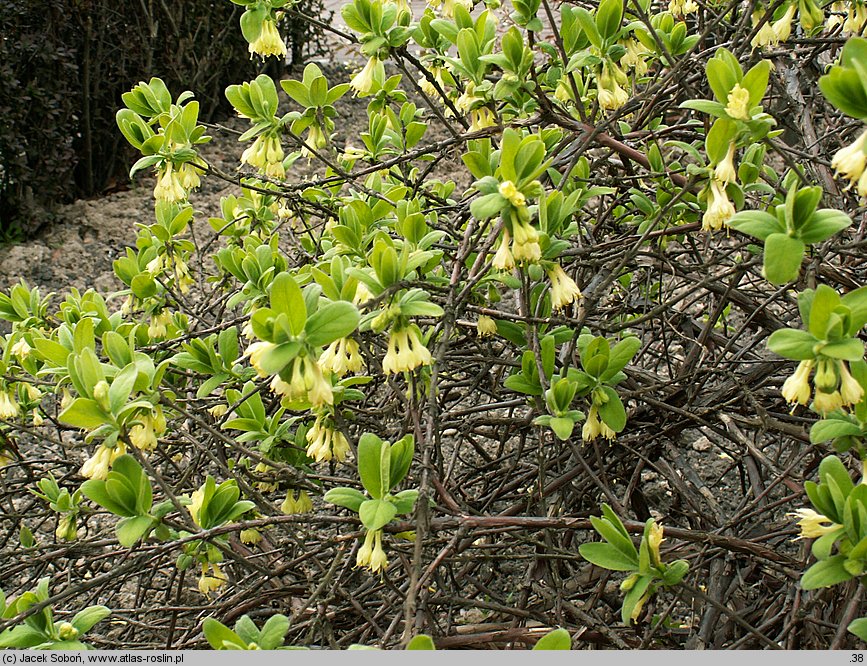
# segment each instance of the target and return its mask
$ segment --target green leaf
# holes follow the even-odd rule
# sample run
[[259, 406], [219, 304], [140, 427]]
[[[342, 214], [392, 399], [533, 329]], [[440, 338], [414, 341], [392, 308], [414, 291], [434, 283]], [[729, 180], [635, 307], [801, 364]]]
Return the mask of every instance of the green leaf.
[[854, 620], [848, 625], [847, 630], [859, 638], [863, 641], [867, 641], [867, 618], [859, 618]]
[[85, 429], [93, 429], [110, 422], [110, 418], [99, 406], [94, 400], [87, 398], [78, 397], [57, 417], [60, 421], [72, 426]]
[[602, 419], [610, 428], [616, 432], [621, 432], [624, 428], [626, 424], [626, 412], [621, 400], [615, 390], [608, 386], [600, 387], [605, 393], [608, 398], [608, 401], [598, 406], [599, 415]]
[[771, 334], [768, 340], [767, 346], [773, 352], [785, 358], [792, 360], [806, 360], [815, 358], [814, 347], [817, 342], [816, 338], [808, 332], [797, 329], [779, 329]]
[[640, 576], [625, 596], [621, 610], [621, 619], [628, 627], [631, 623], [631, 619], [634, 611], [645, 595], [652, 582], [653, 577], [644, 575], [646, 576]]
[[111, 615], [111, 610], [104, 606], [98, 605], [96, 606], [91, 606], [81, 611], [74, 616], [71, 623], [80, 634], [84, 634], [99, 622]]
[[729, 220], [728, 225], [732, 228], [740, 232], [754, 237], [764, 242], [771, 235], [777, 233], [784, 233], [785, 229], [775, 216], [763, 211], [742, 211], [737, 213]]
[[270, 295], [270, 306], [278, 314], [285, 314], [289, 321], [290, 329], [293, 335], [298, 336], [304, 330], [307, 319], [307, 312], [302, 292], [294, 278], [288, 272], [282, 272], [276, 276], [271, 286]]
[[550, 418], [548, 425], [560, 441], [567, 441], [572, 435], [575, 425], [575, 424], [571, 419], [563, 417]]
[[367, 500], [364, 494], [354, 488], [339, 487], [329, 490], [324, 496], [324, 501], [349, 509], [357, 513], [362, 503]]
[[209, 617], [203, 621], [203, 632], [210, 645], [216, 650], [237, 649], [244, 650], [248, 647], [238, 636], [235, 632], [213, 618]]
[[595, 565], [607, 569], [617, 571], [635, 571], [637, 568], [637, 563], [631, 558], [626, 556], [617, 548], [607, 543], [596, 542], [594, 543], [586, 543], [579, 546], [579, 552], [583, 558]]
[[363, 502], [359, 508], [359, 518], [366, 529], [373, 531], [381, 529], [387, 525], [396, 516], [396, 509], [392, 503], [381, 499], [373, 499]]
[[849, 580], [854, 577], [845, 569], [844, 564], [846, 560], [846, 556], [841, 554], [816, 563], [809, 568], [804, 574], [801, 580], [801, 588], [804, 590], [810, 590], [832, 586]]
[[388, 490], [392, 489], [402, 481], [408, 472], [413, 460], [414, 450], [414, 438], [412, 434], [408, 434], [391, 445]]
[[436, 649], [433, 641], [431, 637], [424, 634], [418, 634], [410, 640], [406, 647], [406, 650], [434, 650]]
[[364, 487], [373, 498], [379, 499], [383, 497], [381, 471], [381, 448], [387, 445], [379, 438], [371, 433], [366, 433], [361, 436], [358, 446], [358, 468], [360, 478]]
[[352, 304], [346, 301], [335, 301], [322, 307], [310, 317], [305, 328], [308, 343], [314, 346], [322, 346], [327, 345], [354, 332], [358, 325], [360, 318], [357, 308]]
[[532, 650], [571, 650], [572, 641], [569, 632], [563, 628], [559, 628], [550, 632], [541, 638], [534, 646]]
[[862, 436], [862, 428], [858, 425], [849, 421], [833, 418], [835, 419], [827, 419], [814, 423], [810, 431], [810, 439], [811, 443], [816, 444], [835, 439], [839, 437], [848, 436]]
[[773, 233], [766, 238], [764, 252], [764, 277], [773, 284], [780, 285], [796, 280], [799, 274], [805, 250], [805, 245], [800, 239], [794, 238], [782, 233]]
[[140, 540], [151, 527], [154, 523], [152, 516], [135, 516], [126, 518], [118, 522], [116, 529], [116, 535], [120, 544], [127, 548], [131, 547]]
[[854, 338], [849, 338], [841, 341], [828, 344], [821, 348], [821, 353], [832, 358], [851, 361], [857, 361], [862, 359], [864, 355], [864, 344], [861, 340]]

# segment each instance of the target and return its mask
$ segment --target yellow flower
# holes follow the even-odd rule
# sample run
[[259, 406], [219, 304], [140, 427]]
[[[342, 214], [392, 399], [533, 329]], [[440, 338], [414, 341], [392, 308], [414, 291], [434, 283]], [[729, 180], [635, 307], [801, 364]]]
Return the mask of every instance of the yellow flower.
[[79, 632], [71, 622], [62, 622], [58, 628], [58, 635], [61, 640], [72, 640], [76, 638], [79, 634]]
[[484, 128], [496, 126], [496, 117], [493, 111], [488, 106], [480, 106], [480, 107], [470, 110], [470, 131], [477, 131]]
[[853, 143], [837, 151], [833, 157], [831, 163], [837, 174], [842, 176], [850, 181], [850, 186], [858, 182], [859, 195], [867, 196], [867, 190], [862, 194], [862, 189], [860, 181], [865, 171], [865, 166], [867, 166], [867, 155], [865, 155], [865, 142], [867, 142], [867, 130], [865, 130]]
[[320, 414], [306, 435], [306, 439], [309, 444], [306, 453], [317, 462], [326, 462], [334, 458], [339, 462], [343, 461], [349, 451], [349, 444], [345, 437], [340, 431], [329, 426]]
[[287, 54], [286, 46], [277, 29], [275, 21], [269, 17], [262, 22], [260, 33], [256, 40], [249, 44], [248, 50], [251, 55], [257, 54], [263, 57], [274, 56], [280, 56], [285, 57]]
[[178, 169], [178, 177], [183, 188], [188, 191], [197, 188], [202, 184], [197, 170], [191, 162], [184, 162]]
[[513, 228], [514, 238], [512, 246], [512, 253], [515, 261], [525, 261], [529, 263], [537, 263], [541, 258], [541, 249], [538, 242], [539, 238], [537, 230], [530, 223], [521, 221], [516, 219], [513, 224]]
[[670, 0], [668, 7], [671, 13], [677, 16], [684, 16], [697, 11], [698, 7], [694, 0]]
[[570, 304], [577, 298], [581, 298], [582, 295], [577, 285], [574, 281], [563, 269], [559, 264], [554, 264], [547, 274], [551, 282], [551, 297], [552, 309], [559, 310]]
[[519, 191], [511, 180], [508, 180], [501, 183], [498, 188], [499, 194], [509, 201], [514, 206], [518, 208], [526, 207], [526, 199], [523, 193]]
[[178, 174], [174, 172], [172, 163], [168, 162], [159, 173], [157, 183], [154, 190], [154, 198], [170, 202], [182, 201], [186, 199], [187, 195], [182, 185]]
[[364, 542], [357, 552], [356, 563], [356, 567], [364, 567], [369, 566], [373, 551], [374, 539], [374, 532], [370, 531], [367, 531]]
[[272, 342], [260, 341], [251, 344], [244, 353], [244, 356], [249, 356], [251, 365], [256, 371], [259, 376], [263, 378], [270, 375], [266, 372], [261, 367], [262, 356], [276, 347]]
[[779, 19], [773, 23], [772, 28], [777, 42], [784, 42], [788, 40], [791, 34], [792, 24], [792, 20], [797, 8], [795, 4], [791, 4], [787, 9], [784, 15]]
[[258, 529], [252, 528], [240, 530], [240, 539], [242, 543], [250, 545], [255, 545], [262, 541], [262, 536]]
[[386, 568], [388, 564], [387, 557], [382, 546], [382, 530], [367, 531], [365, 539], [357, 554], [356, 563], [356, 567], [365, 567], [369, 568], [371, 572], [375, 573]]
[[708, 231], [720, 229], [735, 213], [734, 207], [728, 198], [723, 184], [715, 179], [712, 179], [710, 187], [707, 209], [702, 218], [702, 230]]
[[104, 444], [100, 445], [92, 457], [88, 459], [80, 469], [80, 473], [86, 478], [100, 480], [105, 480], [111, 465], [115, 459], [126, 453], [126, 445], [118, 441], [114, 447], [109, 447]]
[[148, 330], [148, 334], [151, 339], [159, 339], [164, 338], [167, 334], [167, 325], [171, 323], [172, 319], [170, 312], [164, 310], [161, 312], [152, 316], [151, 316]]
[[20, 409], [12, 393], [7, 390], [0, 390], [0, 419], [10, 419], [18, 416], [20, 412]]
[[62, 517], [59, 521], [55, 533], [57, 539], [65, 541], [74, 541], [78, 536], [76, 520], [74, 515], [70, 514]]
[[797, 523], [800, 529], [800, 534], [795, 540], [806, 538], [818, 538], [841, 527], [826, 516], [808, 508], [803, 508], [791, 513], [785, 515], [795, 517], [799, 519]]
[[194, 523], [201, 527], [199, 521], [199, 517], [204, 498], [204, 491], [200, 489], [193, 492], [190, 497], [191, 501], [187, 508]]
[[387, 374], [411, 371], [420, 366], [432, 364], [432, 356], [421, 340], [418, 328], [414, 324], [401, 330], [392, 329], [390, 334], [387, 353], [383, 363], [383, 370]]
[[[258, 489], [263, 492], [271, 492], [277, 489], [278, 485], [277, 481], [256, 481], [255, 484]], [[274, 469], [263, 462], [259, 462], [254, 469], [257, 474], [267, 475]]]
[[584, 425], [582, 428], [582, 441], [591, 441], [600, 436], [610, 440], [616, 439], [616, 433], [603, 421], [598, 417], [598, 408], [596, 404], [592, 404], [590, 408]]
[[787, 402], [805, 405], [809, 402], [811, 391], [809, 380], [814, 364], [814, 360], [803, 360], [799, 364], [794, 374], [789, 377], [784, 383], [781, 391], [783, 396]]
[[340, 378], [350, 372], [359, 372], [363, 366], [363, 361], [359, 351], [359, 344], [353, 338], [341, 338], [330, 344], [319, 358], [319, 364], [324, 370], [329, 371]]
[[[210, 598], [210, 594], [217, 591], [226, 584], [226, 579], [218, 564], [215, 563], [211, 564], [206, 563], [202, 565], [202, 573], [198, 582], [198, 589], [205, 597]], [[211, 575], [207, 574], [210, 567]]]
[[41, 414], [39, 412], [35, 407], [32, 411], [32, 423], [34, 427], [39, 427], [45, 422]]
[[827, 392], [816, 389], [813, 406], [817, 411], [823, 415], [841, 408], [843, 405], [843, 400], [839, 391]]
[[305, 381], [305, 386], [308, 392], [308, 399], [313, 407], [319, 407], [333, 404], [333, 391], [331, 383], [326, 379], [317, 363], [308, 358], [301, 359], [305, 369], [304, 375]]
[[141, 450], [151, 451], [156, 448], [158, 441], [158, 436], [162, 435], [166, 429], [166, 421], [161, 408], [157, 406], [154, 411], [139, 417], [140, 423], [136, 425], [130, 430], [129, 437], [132, 444]]
[[[768, 46], [776, 46], [779, 42], [777, 35], [771, 22], [768, 20], [761, 27], [751, 41], [752, 48], [762, 48]], [[752, 23], [754, 29], [766, 14], [762, 11], [757, 11], [752, 14]]]
[[384, 67], [378, 58], [374, 57], [370, 57], [364, 68], [357, 74], [353, 78], [350, 82], [350, 87], [356, 91], [356, 96], [366, 96], [372, 93], [377, 84], [377, 80], [381, 81], [384, 77]]
[[[73, 398], [66, 386], [62, 390], [61, 402], [60, 403], [61, 410], [65, 410], [73, 402]], [[2, 401], [2, 396], [0, 396], [0, 401]]]
[[599, 85], [597, 98], [599, 102], [599, 106], [604, 110], [617, 110], [626, 104], [629, 99], [629, 95], [615, 80], [610, 80], [610, 88], [603, 87], [601, 83]]
[[496, 335], [497, 331], [496, 323], [492, 318], [485, 315], [480, 315], [476, 323], [477, 333], [478, 337], [483, 337]]
[[510, 244], [511, 238], [508, 230], [504, 227], [502, 231], [502, 235], [500, 245], [497, 252], [494, 257], [492, 263], [493, 268], [500, 270], [511, 270], [515, 268], [515, 261], [510, 248]]
[[738, 84], [736, 84], [729, 93], [725, 111], [732, 119], [751, 120], [750, 109], [750, 91], [742, 87]]
[[11, 348], [11, 353], [16, 356], [22, 361], [29, 356], [32, 349], [24, 338], [22, 336]]
[[864, 389], [860, 384], [850, 373], [845, 363], [841, 361], [838, 366], [841, 381], [840, 388], [840, 394], [844, 405], [854, 405], [860, 402], [864, 396]]
[[632, 68], [637, 76], [644, 76], [648, 70], [648, 66], [645, 59], [651, 52], [635, 39], [631, 38], [625, 41], [626, 54], [620, 59], [620, 63], [623, 67]]
[[867, 6], [859, 3], [850, 2], [848, 10], [848, 16], [843, 25], [843, 32], [851, 34], [860, 34], [867, 19]]
[[217, 404], [207, 410], [211, 415], [214, 419], [220, 419], [226, 414], [228, 410], [228, 406], [224, 404]]
[[661, 559], [659, 551], [661, 543], [664, 539], [664, 528], [653, 521], [650, 527], [648, 537], [648, 548], [650, 555], [652, 566], [659, 567], [661, 566]]
[[734, 156], [736, 147], [734, 142], [730, 142], [726, 157], [715, 167], [714, 174], [714, 179], [720, 182], [725, 186], [737, 180], [737, 175], [734, 163]]

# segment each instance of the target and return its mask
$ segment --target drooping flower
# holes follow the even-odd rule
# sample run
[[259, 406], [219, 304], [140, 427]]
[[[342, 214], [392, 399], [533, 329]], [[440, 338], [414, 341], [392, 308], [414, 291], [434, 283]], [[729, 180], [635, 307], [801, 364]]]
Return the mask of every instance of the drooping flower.
[[807, 538], [818, 538], [841, 527], [826, 516], [808, 508], [802, 508], [786, 515], [800, 519], [797, 523], [800, 530], [800, 534], [795, 540]]
[[729, 93], [725, 110], [726, 114], [733, 119], [746, 120], [750, 120], [750, 91], [736, 84]]
[[192, 162], [183, 162], [178, 168], [178, 178], [183, 188], [188, 191], [198, 188], [201, 184], [199, 173]]
[[383, 361], [383, 369], [386, 374], [405, 372], [411, 371], [418, 367], [432, 364], [432, 356], [421, 340], [420, 332], [417, 326], [411, 325], [401, 329], [393, 328], [390, 333], [387, 354]]
[[171, 312], [164, 310], [151, 316], [148, 328], [148, 334], [150, 338], [154, 340], [164, 338], [167, 334], [167, 325], [171, 323], [172, 319]]
[[708, 231], [720, 229], [735, 214], [735, 210], [726, 193], [725, 186], [714, 178], [711, 181], [707, 209], [702, 218], [702, 230]]
[[477, 333], [478, 337], [484, 337], [496, 335], [497, 331], [496, 323], [492, 318], [485, 315], [479, 315], [476, 325]]
[[[279, 483], [275, 480], [261, 480], [255, 482], [255, 486], [262, 492], [271, 492], [277, 489]], [[257, 474], [266, 475], [273, 471], [273, 468], [264, 462], [258, 462], [254, 470]]]
[[158, 172], [157, 183], [154, 190], [154, 196], [157, 200], [161, 200], [171, 202], [183, 201], [187, 198], [187, 194], [181, 182], [177, 172], [173, 171], [173, 164], [170, 162], [166, 162], [162, 169]]
[[789, 403], [806, 405], [809, 401], [811, 393], [811, 386], [809, 380], [814, 364], [814, 360], [802, 360], [799, 364], [796, 370], [784, 383], [781, 391], [783, 396]]
[[262, 22], [259, 35], [254, 41], [250, 43], [248, 49], [252, 59], [254, 53], [264, 57], [273, 56], [278, 56], [285, 57], [287, 54], [286, 46], [276, 26], [276, 22], [270, 16]]
[[838, 174], [850, 181], [849, 187], [857, 183], [859, 194], [867, 197], [867, 186], [862, 193], [861, 180], [867, 166], [867, 155], [864, 150], [867, 146], [867, 130], [865, 130], [853, 143], [838, 150], [832, 158], [831, 165]]
[[363, 364], [363, 360], [359, 352], [359, 345], [353, 338], [341, 338], [331, 343], [322, 354], [319, 359], [319, 365], [324, 369], [331, 372], [338, 377], [342, 377], [348, 373], [361, 371]]
[[0, 419], [9, 419], [17, 417], [21, 411], [12, 391], [0, 389]]
[[198, 581], [198, 589], [205, 597], [210, 598], [210, 594], [218, 590], [225, 585], [226, 579], [218, 564], [214, 563], [202, 563], [202, 573]]
[[357, 554], [356, 563], [356, 567], [368, 567], [373, 574], [388, 567], [388, 561], [387, 556], [382, 546], [382, 530], [367, 531], [365, 539]]
[[844, 362], [840, 361], [838, 366], [840, 377], [840, 394], [844, 405], [848, 406], [857, 404], [864, 398], [864, 390], [860, 383], [852, 376]]
[[782, 17], [773, 23], [772, 28], [777, 42], [786, 42], [789, 38], [791, 34], [792, 22], [797, 6], [793, 3], [789, 5]]
[[694, 0], [670, 0], [668, 8], [671, 13], [677, 16], [684, 16], [688, 14], [696, 12], [698, 10], [698, 6]]
[[496, 117], [493, 111], [487, 106], [481, 106], [470, 110], [470, 126], [469, 131], [477, 131], [489, 127], [494, 127], [497, 123]]
[[664, 527], [654, 522], [652, 522], [649, 529], [648, 538], [648, 548], [652, 566], [657, 567], [661, 566], [660, 546], [664, 538]]
[[249, 545], [255, 545], [262, 541], [262, 536], [258, 529], [254, 528], [249, 528], [241, 530], [239, 536], [242, 543]]
[[308, 431], [306, 435], [308, 446], [306, 453], [317, 462], [326, 462], [335, 459], [339, 462], [344, 461], [350, 449], [347, 440], [343, 433], [330, 425], [322, 415], [318, 415], [313, 425]]
[[296, 499], [294, 490], [287, 491], [287, 497], [281, 505], [281, 512], [286, 515], [290, 515], [304, 513], [311, 511], [313, 506], [309, 496], [305, 490], [300, 490]]
[[517, 208], [522, 208], [526, 206], [526, 199], [523, 193], [518, 190], [514, 183], [510, 180], [507, 180], [499, 184], [498, 190], [499, 194], [509, 201], [511, 205]]
[[126, 445], [122, 442], [118, 441], [113, 447], [106, 446], [105, 444], [101, 444], [94, 453], [84, 464], [80, 470], [81, 475], [89, 479], [104, 480], [107, 476], [110, 467], [113, 463], [115, 459], [126, 453]]
[[152, 412], [144, 414], [137, 419], [141, 422], [133, 426], [129, 433], [129, 438], [132, 444], [141, 450], [151, 451], [156, 448], [158, 441], [158, 437], [164, 433], [167, 427], [166, 420], [161, 407], [157, 405]]
[[836, 390], [831, 392], [827, 392], [817, 389], [814, 398], [813, 406], [816, 411], [824, 415], [839, 409], [843, 406], [843, 400], [840, 392]]
[[[777, 36], [773, 26], [769, 19], [758, 30], [751, 41], [752, 48], [763, 48], [767, 46], [774, 46], [778, 44]], [[765, 12], [760, 10], [752, 13], [752, 24], [754, 29], [765, 16]]]
[[200, 513], [204, 499], [204, 492], [201, 488], [190, 494], [191, 503], [187, 505], [187, 509], [193, 521], [197, 526], [201, 527], [199, 520]]
[[725, 186], [737, 180], [737, 173], [734, 164], [734, 158], [736, 147], [734, 142], [730, 142], [726, 157], [714, 168], [714, 179], [719, 181]]
[[29, 356], [32, 349], [24, 338], [22, 337], [13, 345], [10, 351], [14, 355], [18, 357], [22, 361]]
[[625, 41], [626, 54], [620, 60], [620, 65], [626, 68], [631, 68], [638, 77], [643, 76], [647, 73], [648, 69], [646, 58], [651, 52], [636, 39], [631, 38]]
[[550, 293], [551, 297], [552, 309], [559, 310], [570, 304], [577, 298], [581, 298], [582, 294], [579, 288], [572, 278], [567, 274], [559, 264], [554, 264], [547, 274], [551, 282], [551, 289]]
[[280, 179], [285, 178], [285, 169], [283, 165], [284, 153], [279, 137], [269, 134], [261, 134], [255, 140], [253, 144], [246, 148], [241, 157], [241, 162], [247, 164], [263, 172], [270, 177]]
[[515, 260], [510, 249], [511, 238], [508, 229], [503, 227], [500, 245], [493, 259], [492, 264], [493, 268], [500, 270], [511, 270], [515, 268]]
[[539, 236], [537, 230], [529, 223], [516, 218], [513, 222], [513, 227], [514, 239], [512, 245], [512, 253], [514, 260], [519, 262], [524, 261], [530, 263], [537, 263], [541, 258], [541, 248], [539, 244]]
[[78, 534], [76, 518], [74, 514], [68, 514], [60, 518], [55, 533], [56, 538], [63, 541], [73, 541], [77, 538]]
[[600, 435], [606, 439], [612, 440], [616, 438], [616, 434], [604, 421], [599, 418], [598, 411], [598, 407], [594, 402], [588, 411], [584, 426], [582, 428], [582, 441], [591, 441], [595, 439]]
[[249, 356], [251, 365], [260, 377], [264, 378], [270, 375], [263, 370], [261, 364], [263, 355], [271, 350], [275, 348], [276, 344], [266, 341], [259, 341], [251, 344], [245, 351], [244, 356]]
[[381, 61], [375, 57], [370, 57], [364, 68], [357, 74], [353, 78], [350, 82], [350, 87], [356, 91], [356, 96], [366, 96], [372, 93], [377, 84], [377, 80], [381, 81], [384, 77], [384, 67]]

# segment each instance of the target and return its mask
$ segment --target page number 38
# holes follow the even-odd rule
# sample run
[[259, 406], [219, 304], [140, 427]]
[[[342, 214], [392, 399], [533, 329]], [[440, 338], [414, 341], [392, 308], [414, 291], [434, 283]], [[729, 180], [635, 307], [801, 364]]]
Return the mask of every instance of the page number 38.
[[864, 657], [863, 653], [854, 653], [851, 655], [850, 662], [853, 663], [863, 663], [864, 661]]

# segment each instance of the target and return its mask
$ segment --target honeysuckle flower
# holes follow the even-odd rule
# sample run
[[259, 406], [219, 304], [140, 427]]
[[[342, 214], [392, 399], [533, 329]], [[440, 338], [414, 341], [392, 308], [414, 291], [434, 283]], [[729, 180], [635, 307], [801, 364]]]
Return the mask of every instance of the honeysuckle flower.
[[370, 57], [364, 68], [357, 74], [353, 78], [350, 82], [350, 87], [356, 91], [356, 96], [366, 96], [372, 93], [377, 83], [377, 79], [382, 80], [384, 77], [384, 67], [381, 61], [375, 57]]
[[[779, 44], [776, 33], [770, 20], [768, 20], [759, 29], [751, 41], [752, 48], [763, 48], [767, 46], [773, 46]], [[760, 10], [752, 14], [752, 24], [754, 29], [765, 16], [765, 12]]]
[[44, 420], [38, 409], [34, 408], [31, 413], [31, 418], [33, 426], [36, 427], [43, 426]]
[[291, 490], [287, 492], [287, 497], [281, 505], [281, 512], [286, 515], [290, 515], [304, 513], [311, 511], [313, 507], [311, 499], [305, 490], [300, 490], [296, 500], [294, 491]]
[[652, 566], [657, 567], [661, 567], [661, 557], [659, 552], [661, 544], [664, 539], [664, 527], [654, 522], [650, 526], [648, 536], [648, 548]]
[[454, 14], [454, 9], [456, 5], [461, 5], [468, 10], [472, 8], [473, 0], [428, 0], [428, 5], [435, 9], [439, 8], [443, 16], [447, 18], [453, 18]]
[[55, 533], [56, 538], [63, 541], [74, 541], [78, 535], [76, 519], [74, 515], [70, 514], [60, 518]]
[[851, 34], [861, 34], [863, 28], [867, 20], [867, 6], [861, 3], [849, 2], [848, 15], [843, 25], [843, 32]]
[[129, 433], [130, 442], [138, 449], [146, 451], [151, 451], [156, 448], [158, 441], [158, 437], [164, 433], [166, 429], [166, 420], [161, 409], [158, 405], [153, 412], [138, 417], [139, 423], [132, 427]]
[[167, 334], [167, 325], [172, 321], [171, 313], [166, 310], [160, 312], [151, 316], [148, 330], [148, 334], [151, 339], [159, 339], [164, 338]]
[[356, 288], [356, 292], [353, 298], [353, 304], [363, 304], [374, 298], [374, 294], [369, 289], [363, 282], [359, 282]]
[[200, 489], [195, 491], [190, 495], [191, 503], [187, 505], [187, 509], [190, 515], [192, 520], [197, 526], [201, 527], [199, 520], [199, 516], [204, 498], [204, 491]]
[[157, 183], [154, 190], [154, 197], [158, 200], [162, 200], [170, 202], [184, 201], [188, 196], [182, 184], [178, 175], [173, 169], [173, 163], [167, 162], [162, 169], [158, 172]]
[[841, 361], [838, 366], [840, 377], [840, 394], [845, 406], [855, 405], [861, 401], [864, 396], [864, 390], [860, 383], [851, 375], [845, 363]]
[[497, 332], [496, 322], [492, 318], [485, 315], [479, 315], [476, 325], [477, 333], [478, 337], [494, 336]]
[[106, 411], [110, 411], [109, 394], [109, 383], [105, 380], [100, 380], [93, 386], [93, 398], [102, 409]]
[[496, 125], [496, 117], [493, 111], [488, 106], [483, 106], [470, 110], [470, 131], [476, 131], [488, 127], [492, 127]]
[[517, 208], [522, 208], [526, 206], [526, 199], [523, 193], [519, 191], [511, 180], [508, 180], [501, 183], [498, 188], [499, 194], [509, 201], [511, 205]]
[[308, 129], [308, 133], [304, 145], [301, 150], [301, 156], [311, 159], [314, 155], [310, 148], [317, 151], [327, 146], [327, 137], [317, 123], [313, 123]]
[[31, 401], [35, 401], [41, 399], [42, 395], [38, 388], [28, 383], [23, 383], [18, 386], [23, 386], [28, 399]]
[[597, 97], [600, 107], [604, 110], [617, 110], [626, 104], [629, 99], [629, 94], [620, 86], [616, 80], [611, 77], [606, 80], [600, 79], [598, 82], [598, 90]]
[[688, 14], [696, 12], [698, 9], [698, 5], [692, 0], [670, 0], [668, 7], [671, 13], [677, 16], [684, 16]]
[[80, 470], [81, 475], [89, 479], [104, 480], [107, 476], [110, 467], [115, 459], [126, 453], [126, 446], [123, 442], [117, 441], [113, 448], [103, 444], [98, 447], [94, 454], [84, 464]]
[[241, 530], [239, 536], [242, 543], [249, 545], [255, 545], [262, 541], [262, 536], [258, 529], [254, 528], [249, 528]]
[[261, 364], [262, 356], [267, 352], [275, 348], [276, 344], [266, 341], [259, 341], [251, 344], [245, 351], [243, 355], [250, 358], [251, 365], [260, 377], [264, 378], [270, 375], [262, 369]]
[[821, 7], [816, 4], [813, 0], [799, 0], [798, 7], [799, 20], [801, 25], [805, 32], [809, 33], [822, 24], [824, 20], [824, 12]]
[[228, 411], [228, 405], [221, 403], [209, 408], [207, 410], [211, 416], [215, 419], [219, 419], [223, 417]]
[[367, 531], [365, 539], [357, 554], [356, 563], [356, 567], [368, 567], [373, 574], [388, 567], [388, 560], [382, 545], [382, 530]]
[[813, 406], [816, 411], [824, 415], [839, 409], [843, 406], [843, 400], [839, 391], [828, 392], [822, 391], [817, 389], [814, 398]]
[[251, 56], [257, 54], [263, 57], [274, 56], [286, 57], [287, 53], [286, 46], [276, 26], [276, 21], [269, 16], [262, 22], [259, 35], [254, 41], [250, 43], [248, 49]]
[[814, 383], [817, 391], [831, 392], [837, 389], [838, 386], [837, 363], [833, 360], [829, 358], [820, 358], [817, 364], [816, 373], [814, 379]]
[[241, 162], [247, 164], [265, 173], [269, 177], [280, 179], [285, 178], [285, 169], [283, 165], [284, 153], [280, 140], [276, 135], [262, 134], [242, 153]]
[[808, 508], [802, 508], [786, 515], [800, 519], [797, 523], [800, 530], [800, 534], [795, 540], [807, 538], [817, 538], [842, 527], [826, 516]]
[[32, 350], [26, 340], [22, 336], [11, 348], [11, 353], [19, 358], [19, 360], [23, 360], [29, 356]]
[[[218, 564], [214, 563], [202, 563], [202, 573], [198, 581], [198, 589], [205, 597], [210, 598], [210, 594], [217, 591], [226, 584], [226, 579]], [[210, 574], [208, 573], [210, 568]]]
[[414, 324], [405, 328], [399, 329], [393, 328], [390, 333], [387, 354], [383, 361], [383, 371], [388, 374], [411, 371], [418, 367], [432, 363], [432, 356], [421, 340], [418, 328]]
[[567, 274], [559, 264], [554, 264], [547, 274], [551, 283], [551, 301], [553, 310], [559, 310], [570, 304], [577, 298], [581, 298], [582, 295], [579, 288], [572, 278]]
[[730, 142], [726, 157], [714, 168], [714, 179], [719, 181], [725, 186], [737, 180], [737, 173], [734, 164], [734, 158], [736, 147], [734, 142]]
[[71, 622], [62, 622], [58, 628], [58, 635], [61, 640], [66, 641], [75, 639], [79, 634], [79, 632]]
[[648, 69], [646, 58], [651, 52], [636, 39], [630, 38], [623, 43], [626, 49], [626, 53], [620, 60], [620, 65], [626, 68], [631, 68], [637, 76], [643, 76], [647, 73]]
[[500, 270], [511, 270], [515, 268], [515, 260], [510, 249], [511, 238], [508, 230], [504, 226], [502, 233], [500, 245], [493, 259], [492, 264], [493, 268]]
[[313, 425], [306, 434], [306, 439], [309, 445], [306, 452], [308, 456], [312, 458], [317, 462], [326, 462], [335, 459], [340, 463], [345, 459], [350, 450], [348, 441], [342, 432], [330, 426], [322, 415], [318, 415]]
[[323, 369], [331, 372], [339, 378], [350, 372], [359, 372], [363, 366], [363, 361], [359, 351], [359, 344], [353, 338], [342, 338], [335, 341], [328, 346], [319, 358], [319, 364]]
[[784, 42], [788, 40], [791, 34], [792, 22], [797, 7], [793, 2], [786, 10], [783, 16], [772, 24], [772, 28], [777, 42]]
[[594, 402], [588, 411], [584, 426], [582, 428], [582, 441], [591, 441], [595, 439], [600, 435], [606, 439], [612, 440], [616, 438], [616, 433], [603, 421], [598, 417], [598, 407]]
[[[255, 484], [257, 488], [263, 492], [271, 492], [277, 489], [278, 485], [278, 481], [256, 481]], [[267, 475], [274, 470], [272, 467], [263, 462], [259, 462], [253, 470], [258, 474]]]
[[0, 419], [9, 419], [17, 417], [20, 413], [20, 409], [12, 392], [7, 389], [5, 390], [0, 390]]
[[726, 193], [724, 184], [718, 181], [715, 178], [711, 180], [707, 209], [702, 218], [702, 230], [708, 231], [720, 229], [735, 213], [734, 205], [730, 202]]
[[573, 94], [569, 86], [563, 78], [561, 78], [556, 87], [554, 94], [554, 98], [562, 104], [566, 104], [573, 101]]
[[69, 391], [67, 387], [63, 387], [62, 392], [60, 404], [61, 410], [65, 410], [72, 402], [73, 398]]
[[809, 380], [814, 364], [814, 360], [803, 360], [799, 364], [795, 372], [784, 382], [781, 393], [788, 403], [807, 405], [811, 395], [811, 386]]
[[191, 162], [183, 162], [178, 168], [177, 174], [178, 174], [179, 181], [184, 189], [188, 191], [198, 188], [201, 184], [200, 175], [199, 177], [198, 171]]
[[742, 87], [736, 83], [728, 95], [725, 111], [731, 118], [743, 120], [750, 120], [750, 91]]
[[514, 220], [513, 227], [514, 239], [512, 245], [512, 253], [515, 261], [525, 261], [529, 263], [537, 263], [541, 258], [541, 248], [538, 241], [539, 239], [538, 233], [534, 227], [528, 222], [524, 222], [520, 220]]
[[867, 191], [861, 194], [861, 186], [860, 182], [867, 166], [867, 155], [864, 150], [867, 146], [867, 130], [864, 130], [854, 142], [838, 150], [832, 158], [831, 165], [837, 173], [851, 182], [849, 186], [858, 183], [859, 195], [867, 196]]

